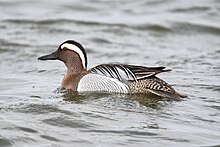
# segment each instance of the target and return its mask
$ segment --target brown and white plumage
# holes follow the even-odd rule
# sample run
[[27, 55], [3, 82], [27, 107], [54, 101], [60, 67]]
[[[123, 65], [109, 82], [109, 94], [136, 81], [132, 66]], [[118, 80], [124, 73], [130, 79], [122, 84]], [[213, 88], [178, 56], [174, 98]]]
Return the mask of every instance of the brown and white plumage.
[[65, 75], [61, 85], [62, 88], [69, 89], [76, 91], [98, 91], [105, 92], [128, 93], [143, 93], [150, 94], [161, 97], [178, 98], [186, 97], [178, 93], [167, 83], [156, 76], [157, 74], [170, 71], [169, 69], [165, 69], [165, 67], [149, 67], [132, 65], [122, 64], [101, 64], [92, 68], [87, 71], [87, 58], [86, 53], [82, 45], [77, 42], [72, 40], [69, 40], [62, 43], [59, 47], [54, 53], [40, 57], [39, 60], [54, 60], [58, 59], [64, 62], [67, 68], [67, 72]]

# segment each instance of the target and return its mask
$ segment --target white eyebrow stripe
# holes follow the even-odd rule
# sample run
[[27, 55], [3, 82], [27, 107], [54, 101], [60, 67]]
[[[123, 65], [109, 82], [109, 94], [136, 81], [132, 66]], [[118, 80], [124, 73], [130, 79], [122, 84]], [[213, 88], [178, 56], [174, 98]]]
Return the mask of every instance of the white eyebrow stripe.
[[75, 45], [67, 43], [66, 43], [62, 45], [61, 48], [62, 49], [66, 48], [75, 52], [79, 55], [82, 62], [84, 68], [86, 68], [85, 61], [85, 57], [83, 53], [80, 48], [79, 48]]

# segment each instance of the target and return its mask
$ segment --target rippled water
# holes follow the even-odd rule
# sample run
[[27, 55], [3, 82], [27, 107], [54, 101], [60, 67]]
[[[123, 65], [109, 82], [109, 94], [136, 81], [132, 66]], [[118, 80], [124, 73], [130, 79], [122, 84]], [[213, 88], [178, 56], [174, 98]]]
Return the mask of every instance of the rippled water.
[[[22, 0], [18, 1], [8, 0], [0, 0], [0, 69], [1, 73], [0, 82], [0, 146], [147, 146], [205, 146], [220, 145], [220, 24], [220, 0], [214, 0], [180, 0], [176, 1], [154, 0], [125, 1], [121, 0], [114, 1], [106, 0], [67, 0], [62, 2], [50, 0]], [[142, 95], [97, 94], [91, 93], [76, 95], [69, 93], [58, 93], [54, 90], [59, 86], [65, 71], [63, 63], [56, 61], [41, 62], [36, 59], [41, 55], [54, 51], [58, 45], [69, 38], [81, 42], [88, 52], [89, 62], [89, 67], [102, 63], [114, 62], [129, 63], [150, 66], [165, 66], [174, 70], [172, 72], [158, 75], [180, 92], [186, 94], [190, 97], [181, 101], [175, 101], [155, 99], [148, 99]]]

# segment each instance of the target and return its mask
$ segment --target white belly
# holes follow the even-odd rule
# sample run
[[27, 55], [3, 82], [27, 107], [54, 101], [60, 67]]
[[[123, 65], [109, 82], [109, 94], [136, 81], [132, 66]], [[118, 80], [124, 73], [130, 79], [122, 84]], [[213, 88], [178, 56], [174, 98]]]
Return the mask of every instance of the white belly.
[[119, 80], [104, 76], [96, 74], [88, 74], [83, 77], [78, 84], [77, 91], [81, 91], [79, 92], [86, 91], [96, 91], [109, 92], [124, 93], [128, 93], [129, 91], [129, 89], [127, 85], [119, 81]]

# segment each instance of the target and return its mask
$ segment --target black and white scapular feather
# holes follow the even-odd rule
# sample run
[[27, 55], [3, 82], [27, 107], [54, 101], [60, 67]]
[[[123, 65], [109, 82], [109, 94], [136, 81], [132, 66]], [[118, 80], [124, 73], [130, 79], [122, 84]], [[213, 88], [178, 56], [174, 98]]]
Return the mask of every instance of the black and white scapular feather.
[[91, 73], [99, 74], [113, 78], [123, 82], [128, 81], [136, 81], [144, 79], [149, 77], [154, 76], [160, 73], [165, 72], [172, 71], [169, 69], [165, 69], [165, 67], [149, 67], [133, 65], [121, 64], [100, 64], [102, 65], [95, 66], [95, 67], [91, 69]]

